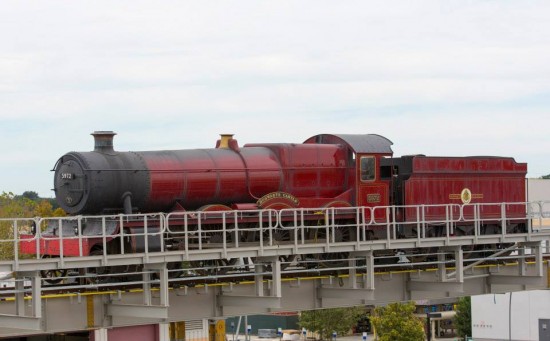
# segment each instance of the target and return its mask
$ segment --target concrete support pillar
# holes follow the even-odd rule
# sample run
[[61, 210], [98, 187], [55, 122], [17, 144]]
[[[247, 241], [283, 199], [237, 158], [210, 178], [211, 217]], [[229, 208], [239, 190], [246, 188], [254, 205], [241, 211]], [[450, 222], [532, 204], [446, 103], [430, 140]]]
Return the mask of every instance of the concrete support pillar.
[[352, 289], [357, 289], [356, 270], [356, 260], [354, 259], [349, 259], [348, 263], [349, 265], [349, 288]]
[[521, 246], [518, 250], [519, 259], [518, 264], [518, 274], [521, 276], [526, 276], [527, 270], [526, 261], [524, 257], [525, 257], [525, 246]]
[[151, 282], [150, 274], [148, 271], [144, 271], [142, 275], [143, 285], [142, 284], [143, 292], [143, 305], [149, 306], [152, 305], [152, 300], [151, 289], [150, 280]]
[[[15, 296], [16, 300], [16, 316], [26, 316], [38, 318], [42, 317], [41, 282], [41, 277], [39, 271], [31, 271], [29, 272], [21, 272], [17, 273], [16, 277], [15, 288], [16, 292]], [[31, 285], [32, 301], [32, 311], [30, 315], [26, 313], [25, 302], [25, 281], [28, 277]]]
[[282, 297], [281, 273], [281, 262], [278, 257], [275, 257], [272, 261], [272, 281], [271, 296], [274, 297], [278, 298]]
[[108, 329], [104, 328], [100, 328], [93, 331], [93, 333], [94, 341], [108, 341]]
[[438, 265], [437, 263], [438, 269], [438, 279], [441, 283], [442, 282], [446, 281], [446, 263], [445, 265], [446, 257], [445, 252], [443, 249], [439, 249], [438, 252], [437, 259], [438, 257]]
[[463, 252], [462, 248], [459, 246], [457, 247], [456, 247], [454, 251], [455, 257], [456, 281], [463, 284], [464, 280], [463, 259]]
[[543, 276], [544, 272], [543, 265], [543, 249], [542, 244], [540, 241], [538, 244], [534, 246], [535, 260], [536, 268], [536, 272], [537, 276]]
[[171, 323], [159, 323], [158, 326], [158, 341], [171, 341], [170, 327]]
[[365, 289], [372, 290], [376, 289], [375, 288], [375, 279], [374, 260], [373, 251], [368, 251], [366, 254], [365, 258], [366, 262], [366, 282]]
[[15, 288], [16, 314], [18, 316], [25, 316], [25, 310], [24, 289], [24, 277], [22, 276], [17, 276], [15, 283]]
[[264, 289], [263, 282], [264, 278], [263, 274], [264, 270], [264, 265], [262, 264], [256, 264], [255, 267], [255, 277], [254, 275], [255, 281], [255, 295], [259, 297], [264, 296]]

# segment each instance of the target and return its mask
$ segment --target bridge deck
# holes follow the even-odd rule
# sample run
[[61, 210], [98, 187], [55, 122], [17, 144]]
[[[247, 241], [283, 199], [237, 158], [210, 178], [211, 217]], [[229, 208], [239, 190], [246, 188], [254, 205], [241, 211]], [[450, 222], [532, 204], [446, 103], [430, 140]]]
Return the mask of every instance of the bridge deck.
[[[0, 244], [14, 247], [14, 259], [0, 261], [0, 271], [15, 273], [12, 288], [0, 303], [0, 337], [28, 333], [65, 331], [156, 322], [215, 317], [262, 312], [298, 310], [351, 305], [378, 304], [389, 301], [433, 298], [547, 287], [544, 242], [550, 238], [550, 228], [547, 224], [549, 202], [497, 204], [503, 215], [491, 219], [492, 229], [486, 234], [487, 219], [479, 218], [484, 207], [472, 205], [473, 218], [469, 218], [465, 208], [452, 206], [443, 208], [448, 212], [444, 220], [421, 219], [406, 223], [391, 220], [395, 207], [379, 208], [386, 210], [388, 219], [376, 222], [365, 208], [345, 208], [356, 220], [337, 221], [338, 210], [234, 211], [215, 214], [221, 222], [216, 229], [201, 229], [208, 224], [193, 225], [184, 223], [193, 220], [202, 222], [215, 216], [201, 212], [171, 214], [69, 218], [77, 227], [72, 234], [50, 235], [40, 232], [28, 238], [29, 226], [42, 226], [49, 220], [57, 220], [59, 225], [68, 224], [66, 218], [2, 219], [0, 223], [13, 229], [12, 238], [0, 240]], [[105, 245], [111, 238], [109, 221], [112, 217], [124, 225], [142, 220], [150, 229], [117, 232], [120, 240], [141, 235], [144, 241], [169, 233], [176, 234], [182, 241], [177, 249], [165, 242], [152, 251], [146, 241], [142, 252], [130, 253], [122, 247], [120, 254], [102, 254], [80, 257], [67, 256], [61, 246], [58, 257], [43, 258], [40, 252], [31, 257], [22, 255], [18, 246], [21, 240], [37, 240], [44, 237], [64, 245], [63, 241], [72, 240], [79, 254], [85, 254], [84, 246], [91, 238]], [[65, 278], [62, 287], [46, 287], [40, 276], [40, 270], [58, 271], [71, 268], [73, 275]], [[520, 205], [525, 208], [526, 231], [513, 234], [510, 228], [519, 219], [506, 217], [506, 207]], [[109, 274], [109, 281], [91, 280], [80, 269], [122, 266], [127, 270]], [[84, 235], [81, 227], [92, 220], [101, 221], [98, 235]], [[243, 231], [254, 232], [259, 236], [255, 242], [244, 242], [237, 238]], [[183, 262], [192, 266], [176, 276], [170, 264]], [[340, 242], [335, 237], [342, 228], [354, 231], [353, 236]], [[458, 227], [466, 222], [474, 226], [470, 234], [457, 236]], [[242, 218], [261, 217], [262, 225], [239, 224]], [[322, 231], [322, 238], [307, 239], [312, 230]], [[324, 260], [326, 254], [339, 255], [335, 262]], [[367, 233], [368, 228], [378, 230], [377, 240]], [[421, 218], [429, 206], [416, 207]], [[312, 226], [310, 215], [315, 214], [321, 217]], [[217, 242], [192, 243], [193, 238], [202, 242], [211, 238]], [[231, 258], [239, 261], [222, 263]], [[280, 241], [281, 231], [287, 237]], [[300, 257], [301, 262], [294, 261], [294, 256]]]

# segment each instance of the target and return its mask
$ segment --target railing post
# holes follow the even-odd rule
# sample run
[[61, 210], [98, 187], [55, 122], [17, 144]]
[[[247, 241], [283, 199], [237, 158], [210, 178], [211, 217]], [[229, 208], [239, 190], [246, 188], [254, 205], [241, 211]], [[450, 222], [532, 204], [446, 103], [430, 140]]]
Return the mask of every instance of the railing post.
[[420, 207], [418, 206], [416, 206], [416, 214], [417, 232], [417, 246], [420, 246], [421, 244], [422, 239], [421, 236], [422, 231], [420, 230], [422, 229], [420, 221]]
[[165, 250], [165, 240], [164, 236], [165, 230], [165, 218], [164, 214], [160, 213], [159, 214], [159, 231], [160, 245], [160, 249], [163, 253]]
[[124, 228], [124, 224], [123, 215], [121, 214], [119, 214], [119, 227], [120, 241], [121, 253], [124, 254], [124, 238], [123, 234]]
[[388, 207], [386, 207], [386, 217], [387, 235], [387, 248], [390, 248], [391, 246], [391, 233], [390, 228], [391, 224], [390, 213], [390, 208]]
[[[304, 223], [303, 222], [303, 213], [304, 209], [302, 208], [300, 208], [301, 221], [300, 225], [298, 225], [296, 221], [294, 227], [296, 228], [299, 226], [300, 226], [301, 230], [301, 242], [303, 246], [305, 243], [305, 237], [306, 239], [305, 232], [306, 228]], [[295, 213], [295, 218], [296, 216], [296, 211]]]
[[18, 269], [19, 265], [19, 259], [18, 240], [18, 234], [19, 236], [18, 229], [18, 221], [16, 220], [15, 219], [13, 225], [12, 223], [13, 228], [13, 232], [14, 250], [14, 263], [15, 269]]
[[446, 230], [446, 244], [449, 245], [450, 243], [450, 225], [449, 227], [450, 221], [450, 205], [445, 205], [446, 217], [446, 224], [445, 222]]
[[425, 210], [425, 206], [423, 203], [421, 206], [422, 210], [421, 212], [422, 218], [421, 216], [422, 228], [422, 238], [425, 239], [426, 237], [426, 220], [425, 215], [426, 217]]
[[[186, 258], [187, 261], [189, 258], [189, 240], [188, 221], [188, 214], [184, 214], [184, 246]], [[199, 246], [200, 244], [200, 239], [201, 241], [200, 234], [199, 235]]]
[[355, 216], [356, 236], [356, 247], [357, 249], [360, 247], [361, 237], [362, 232], [364, 229], [362, 228], [362, 224], [360, 221], [360, 219], [359, 208], [355, 208]]
[[106, 232], [106, 220], [104, 216], [102, 216], [102, 242], [103, 260], [102, 265], [106, 265], [107, 261], [107, 251]]
[[145, 254], [145, 258], [148, 262], [149, 258], [149, 254], [148, 235], [148, 220], [146, 214], [143, 218], [144, 224], [144, 242]]
[[479, 233], [480, 232], [479, 229], [480, 229], [479, 224], [480, 223], [478, 217], [478, 206], [477, 204], [473, 206], [474, 210], [474, 240], [477, 245]]
[[507, 225], [506, 210], [505, 203], [501, 203], [501, 231], [502, 241], [504, 240], [507, 232]]
[[35, 234], [34, 238], [36, 247], [36, 259], [40, 259], [41, 258], [40, 255], [41, 254], [40, 249], [40, 245], [42, 240], [41, 235], [41, 218], [37, 217], [34, 219], [35, 223]]
[[397, 231], [396, 214], [396, 208], [395, 206], [391, 206], [392, 213], [391, 216], [392, 224], [393, 238], [396, 239], [397, 239]]
[[330, 211], [326, 210], [324, 216], [325, 216], [324, 218], [326, 238], [326, 243], [325, 241], [326, 247], [326, 252], [329, 252], [330, 250], [330, 240], [331, 238], [329, 224], [329, 212]]
[[233, 214], [234, 228], [235, 232], [234, 233], [235, 247], [238, 248], [239, 246], [239, 229], [238, 224], [237, 213], [236, 210]]
[[199, 250], [202, 250], [202, 212], [198, 212], [197, 215], [197, 220], [198, 236], [198, 240]]
[[[259, 241], [260, 247], [259, 254], [263, 256], [264, 252], [263, 232], [263, 211], [259, 211], [258, 213], [259, 225], [258, 230], [259, 228], [258, 234], [259, 232]], [[270, 237], [271, 235], [272, 228], [268, 227], [269, 235]], [[270, 210], [268, 215], [270, 217]], [[272, 225], [268, 223], [268, 226]], [[271, 219], [269, 218], [268, 217], [268, 221]]]
[[[83, 257], [83, 250], [82, 231], [82, 226], [81, 222], [82, 216], [78, 216], [77, 219], [77, 223], [79, 248], [79, 256]], [[121, 240], [123, 239], [122, 237]], [[123, 248], [122, 250], [124, 250]]]
[[222, 212], [222, 241], [223, 251], [222, 251], [224, 259], [225, 258], [227, 258], [227, 249], [226, 222], [226, 213], [224, 212]]
[[59, 244], [60, 256], [60, 264], [63, 268], [64, 266], [64, 248], [63, 229], [63, 223], [62, 219], [59, 219], [59, 240], [60, 246]]
[[366, 242], [367, 240], [367, 229], [366, 220], [365, 207], [360, 207], [360, 212], [361, 218], [360, 216], [361, 221], [363, 234], [363, 238], [362, 240]]

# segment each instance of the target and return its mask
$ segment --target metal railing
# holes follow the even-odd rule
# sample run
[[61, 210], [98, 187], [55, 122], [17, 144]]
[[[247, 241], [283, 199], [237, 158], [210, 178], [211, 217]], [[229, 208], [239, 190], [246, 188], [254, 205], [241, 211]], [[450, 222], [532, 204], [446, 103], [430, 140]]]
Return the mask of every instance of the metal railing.
[[[138, 252], [144, 254], [145, 260], [153, 253], [178, 253], [183, 255], [183, 260], [188, 259], [189, 255], [209, 251], [208, 257], [213, 257], [211, 251], [216, 250], [218, 257], [227, 258], [243, 250], [256, 250], [260, 257], [270, 250], [279, 249], [279, 254], [329, 253], [334, 246], [347, 245], [359, 249], [364, 246], [378, 245], [388, 249], [396, 247], [417, 247], [437, 240], [447, 246], [453, 240], [463, 240], [469, 243], [493, 242], [496, 235], [502, 243], [521, 235], [527, 242], [534, 236], [550, 236], [550, 201], [535, 202], [456, 205], [436, 205], [326, 208], [310, 209], [256, 210], [143, 214], [16, 219], [1, 219], [0, 254], [4, 255], [3, 261], [18, 263], [23, 259], [39, 259], [45, 256], [59, 258], [61, 268], [68, 257], [101, 256], [106, 264], [109, 256], [114, 253], [122, 255]], [[402, 242], [415, 242], [406, 245]]]

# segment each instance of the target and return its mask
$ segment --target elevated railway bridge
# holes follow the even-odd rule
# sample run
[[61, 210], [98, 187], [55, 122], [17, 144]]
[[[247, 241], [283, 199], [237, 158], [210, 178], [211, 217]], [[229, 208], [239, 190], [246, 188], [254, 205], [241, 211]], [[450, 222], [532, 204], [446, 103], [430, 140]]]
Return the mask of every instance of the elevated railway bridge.
[[[360, 305], [380, 305], [386, 302], [443, 298], [549, 287], [548, 266], [550, 227], [550, 201], [440, 206], [446, 213], [446, 219], [431, 220], [426, 213], [430, 205], [408, 207], [417, 211], [416, 220], [407, 224], [393, 219], [396, 207], [374, 208], [385, 211], [386, 219], [373, 221], [374, 214], [366, 215], [364, 207], [351, 208], [356, 219], [341, 221], [334, 219], [336, 207], [313, 213], [303, 209], [217, 212], [222, 218], [216, 229], [201, 229], [200, 219], [209, 219], [205, 212], [183, 212], [162, 214], [20, 219], [0, 219], [2, 230], [9, 231], [0, 242], [0, 247], [13, 250], [13, 259], [0, 261], [0, 272], [14, 275], [2, 281], [0, 305], [0, 337], [74, 331], [201, 319], [216, 319], [228, 316]], [[525, 228], [510, 230], [511, 221], [505, 213], [510, 205], [525, 207]], [[488, 229], [480, 214], [489, 204], [499, 208], [498, 224]], [[61, 233], [45, 238], [39, 230], [50, 220], [56, 220]], [[139, 222], [145, 228], [132, 230], [131, 234], [121, 228], [114, 237], [110, 225], [114, 221], [121, 225]], [[42, 256], [43, 244], [55, 240], [59, 248], [57, 257]], [[177, 233], [177, 243], [163, 239], [176, 220], [185, 227]], [[124, 242], [136, 236], [143, 242], [138, 253], [128, 253]], [[82, 226], [93, 221], [99, 224], [93, 235], [82, 235]], [[102, 245], [101, 251], [86, 255], [85, 246], [92, 240]], [[114, 238], [120, 245], [118, 254], [108, 254], [107, 245]], [[473, 227], [470, 232], [459, 234], [456, 225], [468, 221]], [[258, 238], [251, 242], [237, 238], [244, 231], [257, 234]], [[353, 232], [354, 237], [343, 241], [336, 237], [342, 229]], [[319, 214], [323, 217], [313, 226], [304, 218], [310, 214]], [[319, 240], [306, 238], [313, 228], [324, 232]], [[37, 250], [33, 256], [22, 254], [22, 244]], [[198, 228], [187, 229], [186, 221], [198, 218]], [[66, 245], [72, 245], [80, 256], [67, 256]], [[252, 217], [257, 217], [258, 225], [236, 223]], [[367, 233], [367, 226], [378, 231], [375, 235]]]

